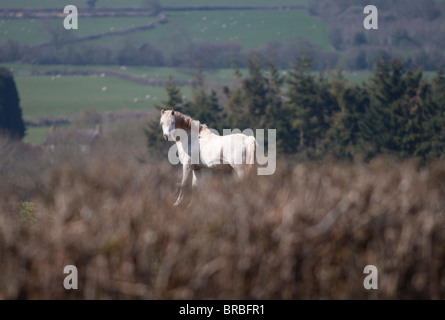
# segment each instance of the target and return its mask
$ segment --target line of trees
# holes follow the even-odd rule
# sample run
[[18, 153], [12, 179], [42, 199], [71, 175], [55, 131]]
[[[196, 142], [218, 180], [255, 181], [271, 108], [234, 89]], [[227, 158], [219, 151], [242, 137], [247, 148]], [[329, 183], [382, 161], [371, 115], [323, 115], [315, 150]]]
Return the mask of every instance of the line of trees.
[[[93, 65], [127, 65], [169, 67], [185, 67], [192, 68], [199, 61], [204, 68], [230, 68], [232, 59], [236, 57], [239, 67], [247, 67], [247, 58], [250, 54], [249, 50], [243, 49], [242, 44], [236, 41], [222, 42], [181, 43], [167, 50], [164, 45], [154, 45], [150, 43], [137, 44], [129, 38], [120, 40], [118, 45], [102, 45], [87, 43], [78, 43], [68, 35], [62, 37], [58, 30], [52, 34], [51, 44], [43, 47], [26, 45], [11, 41], [0, 43], [0, 63], [20, 62], [32, 64]], [[312, 70], [323, 70], [334, 69], [340, 66], [347, 70], [371, 70], [380, 55], [385, 54], [394, 57], [406, 57], [405, 64], [412, 67], [421, 64], [425, 70], [435, 70], [438, 66], [445, 65], [445, 54], [440, 49], [416, 48], [407, 51], [404, 47], [393, 47], [371, 46], [364, 44], [357, 44], [345, 50], [323, 50], [311, 44], [306, 40], [297, 38], [286, 43], [271, 41], [256, 49], [265, 64], [271, 51], [274, 53], [276, 65], [281, 68], [292, 68], [291, 62], [293, 58], [302, 48], [306, 48], [313, 58]], [[362, 33], [358, 33], [356, 39], [358, 43], [366, 40], [360, 40]]]
[[[174, 108], [183, 112], [218, 130], [225, 128], [254, 129], [259, 128], [264, 129], [273, 128], [277, 130], [277, 150], [283, 154], [296, 155], [300, 159], [322, 159], [328, 155], [340, 159], [361, 159], [366, 161], [377, 155], [384, 154], [401, 158], [410, 157], [417, 157], [423, 160], [441, 157], [445, 147], [445, 75], [443, 70], [438, 71], [432, 80], [425, 79], [421, 68], [409, 68], [400, 60], [383, 56], [376, 62], [374, 71], [369, 80], [360, 84], [351, 83], [345, 80], [341, 71], [334, 76], [328, 76], [322, 73], [316, 74], [311, 71], [313, 60], [307, 55], [300, 55], [295, 58], [293, 65], [286, 75], [279, 72], [272, 58], [265, 65], [258, 54], [253, 54], [247, 59], [248, 73], [244, 78], [236, 67], [234, 73], [238, 80], [238, 85], [232, 88], [224, 87], [221, 94], [206, 89], [203, 84], [202, 75], [198, 72], [191, 101], [183, 100], [179, 89], [171, 79], [167, 84], [168, 99], [158, 108]], [[149, 148], [166, 148], [157, 121], [156, 121], [148, 126], [146, 133]]]
[[[119, 45], [115, 46], [97, 45], [86, 43], [75, 43], [75, 38], [62, 37], [59, 31], [55, 31], [52, 35], [51, 44], [43, 47], [26, 45], [11, 41], [0, 43], [0, 63], [18, 62], [31, 64], [72, 65], [136, 65], [166, 67], [188, 67], [193, 68], [198, 60], [206, 68], [230, 68], [230, 62], [233, 57], [238, 57], [240, 62], [243, 63], [248, 54], [239, 42], [211, 42], [180, 44], [170, 51], [149, 43], [136, 44], [130, 39], [121, 39]], [[286, 57], [290, 49], [286, 47], [281, 50], [280, 56]], [[317, 54], [315, 48], [313, 54]]]

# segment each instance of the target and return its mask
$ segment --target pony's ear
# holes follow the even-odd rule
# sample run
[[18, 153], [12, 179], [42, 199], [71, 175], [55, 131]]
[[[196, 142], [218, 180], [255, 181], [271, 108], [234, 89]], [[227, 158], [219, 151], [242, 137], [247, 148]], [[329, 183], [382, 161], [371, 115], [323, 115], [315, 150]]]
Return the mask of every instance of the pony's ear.
[[175, 112], [172, 108], [171, 115], [173, 116]]
[[165, 111], [164, 110], [163, 108], [161, 111], [161, 115], [163, 115]]

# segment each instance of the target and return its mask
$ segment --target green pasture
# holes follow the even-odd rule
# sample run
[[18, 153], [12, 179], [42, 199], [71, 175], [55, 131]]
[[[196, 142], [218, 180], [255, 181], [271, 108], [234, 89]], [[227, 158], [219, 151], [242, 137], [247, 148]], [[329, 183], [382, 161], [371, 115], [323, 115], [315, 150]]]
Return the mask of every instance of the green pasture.
[[[154, 29], [138, 31], [131, 34], [111, 36], [88, 42], [88, 44], [105, 45], [110, 48], [115, 49], [129, 42], [137, 46], [145, 43], [149, 43], [164, 51], [173, 50], [182, 45], [199, 42], [238, 42], [246, 49], [251, 49], [263, 45], [269, 41], [285, 42], [297, 38], [302, 38], [325, 49], [329, 49], [328, 25], [319, 19], [308, 16], [305, 9], [291, 10], [284, 10], [206, 11], [167, 12], [169, 23], [160, 25]], [[0, 20], [0, 43], [12, 41], [24, 44], [36, 44], [50, 41], [55, 37], [63, 39], [68, 43], [72, 38], [104, 33], [143, 25], [153, 21], [154, 17], [104, 17], [100, 18], [79, 18], [78, 30], [64, 30], [62, 19], [34, 19]]]
[[297, 38], [302, 38], [325, 49], [330, 49], [330, 44], [328, 34], [328, 25], [319, 19], [307, 15], [305, 10], [277, 10], [271, 11], [257, 10], [247, 11], [204, 11], [172, 12], [168, 13], [169, 24], [158, 25], [155, 29], [140, 31], [127, 35], [108, 37], [89, 42], [112, 47], [121, 45], [127, 41], [135, 45], [149, 43], [158, 48], [169, 51], [190, 43], [209, 42], [239, 42], [244, 49], [252, 49], [263, 45], [269, 41], [285, 42]]
[[[152, 79], [167, 80], [170, 74], [176, 80], [185, 80], [192, 81], [197, 71], [196, 69], [190, 68], [157, 67], [141, 66], [90, 65], [84, 66], [60, 65], [36, 65], [13, 63], [15, 64], [2, 64], [6, 67], [13, 71], [15, 76], [23, 78], [32, 75], [33, 71], [39, 71], [53, 69], [57, 69], [61, 70], [65, 69], [84, 70], [97, 70], [99, 75], [101, 71], [111, 70], [118, 71]], [[234, 81], [233, 69], [228, 68], [226, 69], [206, 69], [202, 70], [205, 82], [210, 83], [229, 84]], [[345, 80], [357, 83], [367, 80], [372, 73], [371, 71], [356, 71], [350, 72], [346, 71], [344, 74]], [[427, 79], [431, 79], [435, 76], [435, 72], [426, 71], [423, 76]], [[335, 76], [337, 72], [335, 69], [329, 72], [324, 73], [329, 76]], [[247, 69], [240, 69], [241, 75], [247, 75]], [[286, 77], [288, 70], [281, 70], [281, 75]], [[36, 77], [39, 78], [46, 78], [44, 77]]]
[[50, 34], [45, 28], [45, 24], [48, 24], [44, 20], [26, 19], [8, 20], [2, 19], [4, 20], [0, 20], [0, 43], [10, 41], [19, 42], [17, 43], [35, 44], [47, 41], [50, 39]]
[[[80, 113], [84, 110], [89, 110], [93, 109], [98, 112], [112, 111], [126, 109], [143, 109], [152, 108], [154, 104], [158, 104], [167, 97], [164, 87], [149, 87], [115, 78], [109, 77], [72, 76], [66, 77], [62, 76], [58, 77], [48, 76], [18, 76], [15, 79], [19, 94], [24, 118], [34, 118], [76, 114]], [[190, 97], [190, 89], [183, 88], [184, 95]]]
[[45, 138], [50, 130], [50, 126], [34, 127], [29, 127], [29, 125], [26, 129], [25, 136], [23, 140], [23, 141], [27, 143], [40, 144], [44, 142]]
[[219, 12], [213, 11], [203, 12], [173, 13], [169, 14], [172, 26], [166, 25], [166, 27], [175, 28], [186, 27], [187, 32], [186, 36], [191, 38], [193, 42], [217, 42], [236, 41], [241, 43], [244, 48], [254, 48], [262, 45], [269, 41], [274, 40], [280, 42], [285, 42], [298, 37], [307, 39], [314, 44], [325, 48], [329, 48], [328, 25], [320, 20], [307, 15], [306, 10], [283, 10], [269, 11], [259, 10], [257, 11], [235, 11]]
[[[102, 68], [117, 70], [147, 78], [164, 80], [168, 79], [171, 74], [174, 80], [185, 81], [193, 81], [198, 69], [192, 68], [183, 68], [161, 67], [137, 66], [105, 66]], [[208, 83], [214, 83], [227, 84], [231, 82], [235, 79], [232, 68], [223, 69], [205, 69], [201, 71], [204, 76], [204, 81]], [[247, 73], [247, 70], [239, 70], [243, 73]], [[84, 67], [88, 69], [88, 66]]]
[[[135, 75], [149, 79], [157, 79], [166, 81], [169, 77], [169, 75], [173, 76], [174, 80], [187, 81], [192, 81], [197, 71], [196, 69], [192, 68], [155, 67], [143, 66], [128, 66], [106, 65], [88, 65], [84, 66], [62, 65], [37, 65], [14, 63], [2, 64], [2, 66], [9, 68], [13, 72], [16, 77], [23, 77], [30, 76], [37, 72], [41, 72], [45, 70], [97, 70], [97, 74], [99, 75], [104, 71], [110, 70]], [[229, 83], [234, 79], [233, 70], [229, 68], [230, 69], [206, 69], [202, 70], [205, 82], [212, 83]], [[246, 73], [246, 70], [240, 69], [241, 73]]]

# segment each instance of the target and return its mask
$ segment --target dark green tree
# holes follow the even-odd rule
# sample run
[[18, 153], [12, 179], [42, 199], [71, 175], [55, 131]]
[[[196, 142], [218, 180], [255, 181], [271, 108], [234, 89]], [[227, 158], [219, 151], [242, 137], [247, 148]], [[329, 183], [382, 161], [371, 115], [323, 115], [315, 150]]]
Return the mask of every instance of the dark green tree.
[[189, 103], [183, 101], [180, 89], [174, 81], [173, 77], [170, 74], [166, 83], [165, 88], [167, 92], [167, 100], [162, 101], [160, 105], [157, 104], [153, 107], [159, 111], [159, 115], [155, 119], [150, 122], [145, 130], [145, 134], [147, 139], [147, 145], [149, 149], [158, 151], [156, 153], [164, 155], [168, 150], [171, 144], [166, 142], [163, 137], [162, 131], [159, 124], [160, 114], [160, 110], [165, 109], [173, 109], [181, 112], [185, 112], [189, 107]]
[[[253, 130], [258, 129], [275, 129], [277, 134], [277, 151], [289, 153], [295, 151], [296, 139], [292, 130], [290, 114], [286, 111], [287, 106], [283, 101], [283, 90], [284, 80], [274, 63], [273, 56], [268, 61], [266, 70], [263, 62], [258, 54], [254, 52], [249, 56], [247, 63], [248, 71], [247, 76], [243, 78], [237, 68], [233, 68], [235, 77], [239, 82], [239, 86], [231, 90], [225, 87], [225, 93], [227, 97], [226, 104], [227, 115], [226, 122], [226, 126], [230, 128], [238, 128], [242, 130], [248, 128]], [[264, 138], [266, 145], [268, 142], [268, 135], [266, 131]]]
[[299, 138], [298, 147], [299, 151], [304, 151], [310, 157], [317, 156], [321, 156], [321, 145], [327, 131], [330, 127], [331, 121], [334, 114], [338, 109], [338, 104], [334, 96], [331, 92], [331, 85], [323, 75], [316, 76], [311, 73], [313, 59], [306, 55], [302, 55], [297, 57], [288, 77], [287, 81], [289, 88], [287, 94], [288, 101], [293, 119], [292, 126], [297, 133]]
[[435, 113], [426, 102], [426, 96], [429, 94], [430, 86], [422, 80], [422, 69], [415, 71], [410, 69], [405, 73], [404, 82], [405, 91], [401, 99], [393, 104], [394, 112], [398, 118], [397, 121], [399, 127], [397, 131], [400, 154], [403, 157], [412, 156], [425, 157], [430, 148], [422, 148], [421, 145], [428, 140], [432, 133], [428, 131], [425, 125], [433, 115]]
[[437, 70], [435, 78], [433, 79], [432, 90], [432, 98], [434, 102], [439, 108], [440, 110], [444, 110], [445, 108], [445, 71], [442, 69], [438, 69], [440, 70]]
[[181, 112], [184, 112], [184, 108], [187, 108], [186, 103], [184, 103], [181, 92], [179, 86], [175, 83], [172, 75], [169, 75], [167, 81], [165, 85], [165, 88], [167, 92], [167, 97], [168, 97], [166, 101], [162, 101], [162, 105], [158, 105], [154, 106], [159, 109], [174, 109]]
[[424, 103], [428, 106], [428, 110], [430, 111], [430, 115], [425, 124], [425, 129], [430, 135], [420, 145], [417, 152], [420, 153], [425, 153], [427, 158], [438, 158], [443, 156], [445, 149], [445, 74], [443, 70], [439, 69], [436, 74], [436, 76], [432, 81], [430, 93], [426, 98]]
[[[373, 134], [379, 147], [378, 151], [402, 158], [414, 156], [425, 160], [435, 154], [439, 154], [442, 147], [441, 136], [443, 125], [443, 110], [437, 102], [434, 92], [438, 92], [437, 88], [424, 80], [422, 70], [405, 69], [404, 64], [398, 59], [389, 60], [381, 57], [376, 64], [376, 69], [371, 79], [370, 90], [374, 124]], [[440, 76], [434, 80], [440, 84]]]
[[0, 66], [0, 133], [4, 133], [15, 139], [22, 139], [25, 134], [25, 125], [22, 116], [22, 110], [19, 104], [19, 98], [16, 86], [12, 73], [6, 68]]
[[222, 108], [220, 107], [217, 94], [215, 90], [210, 90], [210, 93], [205, 87], [203, 74], [199, 64], [197, 66], [197, 72], [194, 79], [193, 86], [193, 92], [192, 100], [187, 112], [193, 119], [198, 120], [203, 124], [206, 124], [210, 128], [216, 129], [222, 135], [223, 123], [223, 119]]
[[267, 84], [267, 103], [265, 115], [265, 125], [264, 129], [276, 129], [277, 137], [277, 151], [286, 153], [288, 154], [296, 152], [296, 148], [298, 143], [298, 136], [296, 132], [292, 127], [292, 119], [288, 104], [283, 101], [283, 95], [284, 77], [281, 75], [274, 62], [273, 57], [271, 57], [267, 64], [267, 72], [266, 76]]
[[403, 63], [399, 60], [390, 60], [386, 57], [382, 56], [375, 64], [375, 70], [370, 79], [369, 89], [372, 93], [371, 98], [371, 107], [369, 111], [373, 116], [374, 130], [374, 139], [377, 146], [378, 152], [391, 153], [400, 153], [400, 148], [399, 134], [398, 132], [401, 118], [397, 115], [396, 109], [398, 109], [397, 104], [403, 96], [405, 91], [404, 74], [404, 68]]
[[[266, 115], [266, 111], [268, 103], [268, 83], [267, 79], [263, 74], [263, 64], [257, 52], [253, 52], [249, 57], [247, 61], [248, 73], [247, 77], [240, 79], [240, 86], [232, 90], [226, 88], [225, 92], [228, 98], [226, 103], [227, 115], [227, 127], [243, 129], [248, 128], [253, 129], [265, 127]], [[234, 73], [239, 75], [239, 71], [235, 68]]]
[[340, 111], [335, 113], [331, 126], [326, 133], [325, 148], [327, 154], [333, 155], [337, 158], [342, 159], [353, 159], [357, 158], [368, 159], [375, 154], [375, 147], [372, 141], [372, 122], [368, 113], [370, 102], [369, 94], [366, 89], [360, 86], [347, 84], [345, 83], [343, 88], [338, 94], [338, 100]]

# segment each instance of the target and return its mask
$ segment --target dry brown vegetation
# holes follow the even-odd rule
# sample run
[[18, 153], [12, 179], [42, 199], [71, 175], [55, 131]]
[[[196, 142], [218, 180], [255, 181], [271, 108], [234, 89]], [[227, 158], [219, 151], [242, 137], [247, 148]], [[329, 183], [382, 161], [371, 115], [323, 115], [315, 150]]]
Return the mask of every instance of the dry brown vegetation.
[[[367, 164], [326, 163], [320, 164], [280, 161], [275, 175], [258, 177], [239, 184], [228, 176], [206, 174], [191, 207], [178, 209], [173, 208], [175, 186], [181, 175], [180, 168], [171, 166], [166, 159], [162, 162], [142, 163], [128, 153], [112, 156], [110, 144], [104, 143], [100, 151], [85, 155], [45, 154], [38, 158], [2, 140], [0, 166], [0, 299], [335, 299], [445, 299], [445, 162], [435, 162], [421, 168], [414, 160], [401, 162], [379, 159]], [[79, 272], [79, 290], [65, 290], [63, 285], [65, 265], [75, 265]], [[363, 268], [371, 263], [379, 269], [378, 290], [365, 290]]]

